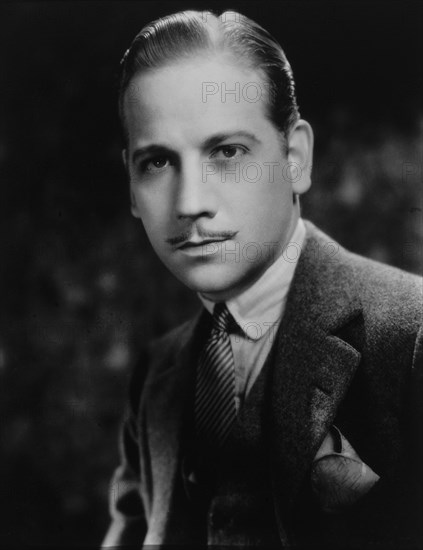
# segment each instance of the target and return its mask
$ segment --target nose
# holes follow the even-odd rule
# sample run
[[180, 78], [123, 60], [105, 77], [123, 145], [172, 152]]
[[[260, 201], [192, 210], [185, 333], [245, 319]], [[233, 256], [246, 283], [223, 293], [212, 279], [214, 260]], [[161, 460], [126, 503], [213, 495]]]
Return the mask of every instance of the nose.
[[203, 177], [202, 163], [198, 159], [192, 158], [181, 163], [175, 192], [175, 212], [178, 219], [189, 219], [194, 220], [200, 217], [204, 217], [213, 218], [217, 212], [217, 198], [211, 184], [206, 181]]

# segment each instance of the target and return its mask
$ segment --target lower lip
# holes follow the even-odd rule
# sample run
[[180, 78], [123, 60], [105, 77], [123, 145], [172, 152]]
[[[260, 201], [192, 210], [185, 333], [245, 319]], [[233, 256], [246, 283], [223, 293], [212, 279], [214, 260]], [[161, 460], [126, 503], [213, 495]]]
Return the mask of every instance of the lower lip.
[[220, 241], [215, 241], [203, 244], [203, 245], [192, 246], [188, 246], [183, 248], [179, 248], [178, 250], [183, 253], [189, 256], [194, 257], [200, 257], [204, 258], [213, 256], [221, 250], [221, 246], [226, 240]]

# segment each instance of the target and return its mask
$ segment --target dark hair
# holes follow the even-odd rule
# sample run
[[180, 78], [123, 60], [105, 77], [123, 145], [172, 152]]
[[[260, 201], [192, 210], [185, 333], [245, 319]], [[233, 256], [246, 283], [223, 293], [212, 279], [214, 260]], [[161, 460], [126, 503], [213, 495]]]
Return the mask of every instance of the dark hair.
[[181, 11], [156, 20], [145, 26], [137, 35], [121, 61], [121, 70], [119, 86], [119, 114], [124, 131], [126, 135], [123, 104], [125, 94], [133, 77], [142, 72], [162, 67], [180, 59], [187, 58], [202, 52], [229, 52], [261, 75], [268, 90], [268, 118], [285, 137], [290, 128], [300, 117], [296, 99], [294, 78], [291, 67], [279, 43], [264, 29], [254, 21], [237, 12], [227, 11], [218, 16], [209, 11]]

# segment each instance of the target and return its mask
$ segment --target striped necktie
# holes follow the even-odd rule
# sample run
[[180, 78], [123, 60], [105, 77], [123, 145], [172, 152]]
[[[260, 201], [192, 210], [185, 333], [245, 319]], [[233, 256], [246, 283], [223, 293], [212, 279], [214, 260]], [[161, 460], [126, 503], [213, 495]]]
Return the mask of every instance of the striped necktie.
[[197, 434], [200, 440], [214, 448], [222, 447], [233, 425], [236, 418], [235, 391], [235, 378], [234, 361], [228, 331], [229, 326], [235, 322], [224, 303], [217, 303], [214, 308], [211, 333], [200, 358], [197, 370], [196, 393], [195, 413]]

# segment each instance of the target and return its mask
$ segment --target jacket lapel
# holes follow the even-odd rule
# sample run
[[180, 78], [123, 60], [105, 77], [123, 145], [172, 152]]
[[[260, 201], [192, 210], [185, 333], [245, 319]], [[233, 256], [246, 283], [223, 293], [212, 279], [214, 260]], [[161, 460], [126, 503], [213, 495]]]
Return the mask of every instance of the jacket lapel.
[[[271, 471], [274, 497], [278, 520], [285, 517], [290, 508], [315, 455], [332, 423], [339, 405], [348, 387], [360, 360], [360, 353], [335, 334], [359, 314], [361, 309], [353, 283], [354, 278], [348, 266], [347, 255], [336, 243], [330, 243], [333, 247], [328, 247], [329, 240], [311, 224], [307, 223], [307, 238], [288, 297], [285, 313], [278, 332], [272, 376], [272, 390], [269, 422]], [[328, 248], [332, 250], [337, 249], [337, 255], [328, 254]]]
[[169, 526], [169, 519], [175, 515], [168, 512], [179, 509], [175, 502], [181, 481], [181, 468], [183, 443], [189, 435], [194, 397], [195, 381], [195, 368], [201, 347], [208, 329], [208, 314], [204, 310], [194, 320], [184, 325], [177, 338], [171, 339], [177, 341], [177, 350], [160, 349], [151, 366], [152, 377], [146, 389], [145, 420], [148, 441], [146, 446], [149, 450], [150, 456], [148, 461], [151, 465], [151, 471], [147, 476], [151, 482], [148, 498], [151, 521], [145, 542], [146, 545], [162, 544], [167, 539], [170, 532], [177, 532], [178, 526]]

